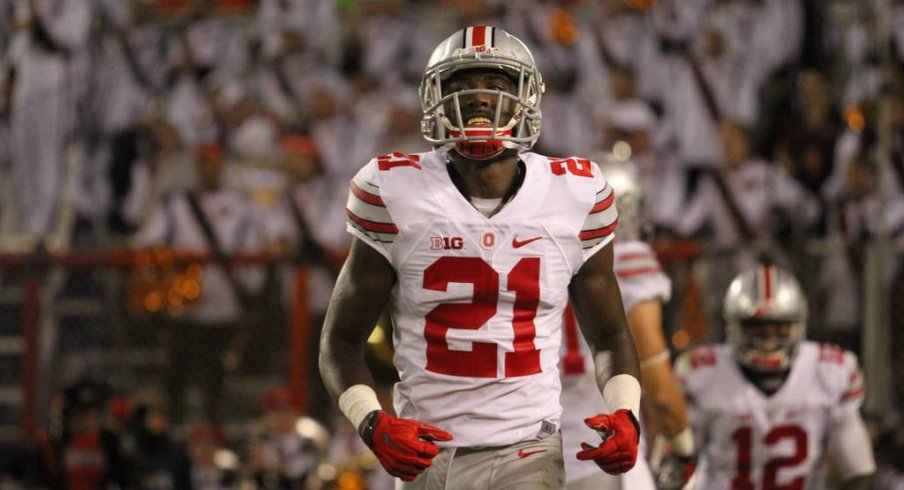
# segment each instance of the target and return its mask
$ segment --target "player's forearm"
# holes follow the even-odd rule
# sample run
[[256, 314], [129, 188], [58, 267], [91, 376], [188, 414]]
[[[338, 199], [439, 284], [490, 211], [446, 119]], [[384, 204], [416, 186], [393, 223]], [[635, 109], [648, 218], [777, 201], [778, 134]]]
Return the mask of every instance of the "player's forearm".
[[688, 426], [686, 407], [683, 396], [671, 371], [668, 362], [664, 362], [642, 368], [642, 374], [643, 402], [646, 412], [650, 414], [657, 431], [668, 437], [674, 437]]
[[319, 365], [322, 379], [328, 391], [336, 400], [349, 388], [356, 385], [373, 386], [373, 380], [365, 362], [365, 352], [367, 340], [388, 302], [394, 282], [394, 275], [391, 268], [384, 258], [368, 246], [356, 240], [352, 245], [349, 256], [337, 279], [326, 315], [321, 336]]
[[319, 365], [320, 373], [325, 386], [334, 400], [338, 400], [339, 396], [350, 387], [359, 384], [373, 386], [373, 379], [365, 363], [365, 343], [353, 342], [334, 335], [325, 328], [321, 337]]

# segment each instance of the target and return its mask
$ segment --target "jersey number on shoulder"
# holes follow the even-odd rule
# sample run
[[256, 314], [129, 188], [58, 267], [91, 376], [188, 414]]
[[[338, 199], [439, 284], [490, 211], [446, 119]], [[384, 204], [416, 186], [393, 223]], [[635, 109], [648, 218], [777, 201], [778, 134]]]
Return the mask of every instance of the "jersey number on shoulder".
[[568, 158], [566, 159], [550, 159], [551, 170], [554, 175], [563, 175], [567, 172], [577, 176], [588, 177], [592, 177], [592, 169], [590, 164], [590, 160], [575, 158]]
[[[426, 315], [425, 335], [427, 344], [427, 371], [456, 376], [490, 378], [497, 377], [498, 345], [491, 342], [473, 342], [471, 351], [450, 350], [446, 338], [448, 328], [478, 330], [496, 314], [499, 291], [499, 274], [480, 257], [442, 257], [426, 269], [424, 275], [424, 289], [436, 291], [446, 291], [450, 283], [473, 284], [473, 299], [471, 303], [448, 303], [437, 306]], [[530, 257], [521, 259], [507, 275], [508, 290], [515, 293], [512, 327], [514, 331], [513, 351], [505, 354], [504, 377], [525, 376], [541, 372], [539, 351], [533, 346], [536, 333], [534, 320], [539, 302], [540, 258]]]
[[381, 171], [386, 171], [398, 167], [406, 166], [418, 169], [422, 168], [419, 163], [420, 156], [415, 154], [404, 154], [399, 152], [395, 152], [390, 154], [379, 156], [377, 159], [378, 169]]
[[[804, 429], [796, 425], [777, 426], [769, 432], [762, 441], [765, 446], [774, 446], [780, 444], [789, 445], [785, 441], [790, 440], [790, 444], [794, 449], [794, 453], [787, 456], [769, 459], [763, 467], [762, 482], [761, 490], [802, 490], [805, 486], [805, 479], [802, 475], [783, 485], [777, 484], [777, 475], [782, 468], [794, 467], [805, 461], [808, 455], [808, 444], [807, 435]], [[737, 475], [732, 481], [731, 490], [755, 490], [751, 477], [752, 441], [752, 427], [741, 427], [733, 433], [732, 438], [736, 445], [737, 451]]]

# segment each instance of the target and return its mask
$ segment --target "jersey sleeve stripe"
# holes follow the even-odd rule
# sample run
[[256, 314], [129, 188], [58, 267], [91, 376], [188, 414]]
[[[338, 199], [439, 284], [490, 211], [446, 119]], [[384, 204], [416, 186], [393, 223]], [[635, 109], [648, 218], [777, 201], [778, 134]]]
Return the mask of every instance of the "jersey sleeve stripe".
[[606, 189], [609, 189], [608, 197], [605, 198], [597, 202], [591, 210], [591, 214], [598, 213], [603, 211], [609, 208], [614, 201], [615, 195], [607, 185]]
[[841, 401], [846, 401], [857, 398], [862, 395], [865, 391], [865, 387], [861, 387], [851, 390], [842, 395]]
[[367, 232], [371, 232], [389, 234], [398, 234], [398, 229], [394, 223], [385, 223], [377, 222], [365, 219], [356, 215], [351, 209], [347, 209], [346, 212], [347, 217], [359, 228], [360, 228]]
[[616, 272], [620, 270], [626, 270], [642, 268], [659, 268], [660, 265], [657, 259], [651, 255], [645, 255], [637, 256], [633, 259], [627, 260], [623, 259], [626, 255], [616, 257], [614, 268]]
[[616, 270], [615, 272], [618, 277], [631, 277], [641, 275], [661, 272], [661, 267], [649, 267], [645, 268], [622, 270]]
[[385, 207], [385, 204], [379, 195], [374, 194], [366, 191], [361, 188], [353, 179], [350, 183], [350, 187], [353, 195], [362, 201], [369, 204], [376, 206]]
[[615, 229], [617, 225], [617, 216], [614, 221], [609, 225], [594, 229], [586, 230], [579, 233], [579, 237], [581, 241], [594, 240], [592, 239], [602, 238], [612, 233]]
[[617, 255], [617, 261], [624, 261], [639, 260], [644, 259], [648, 260], [652, 259], [655, 260], [652, 254], [644, 252], [634, 252], [630, 253], [626, 253]]

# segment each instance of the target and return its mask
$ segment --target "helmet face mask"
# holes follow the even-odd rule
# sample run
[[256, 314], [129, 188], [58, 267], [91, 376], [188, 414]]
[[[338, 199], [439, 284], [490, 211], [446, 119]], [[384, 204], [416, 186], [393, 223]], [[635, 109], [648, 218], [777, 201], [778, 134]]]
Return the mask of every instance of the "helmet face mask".
[[726, 321], [728, 342], [731, 346], [737, 360], [742, 366], [761, 373], [781, 373], [789, 370], [800, 342], [804, 339], [807, 314], [806, 299], [796, 279], [788, 272], [772, 266], [762, 266], [742, 273], [733, 280], [726, 294], [723, 306], [723, 314]]
[[[541, 119], [540, 98], [543, 91], [542, 79], [530, 52], [522, 42], [504, 31], [490, 27], [474, 26], [457, 32], [445, 40], [434, 50], [419, 88], [423, 112], [421, 130], [426, 140], [437, 149], [442, 151], [454, 148], [465, 157], [478, 160], [493, 158], [507, 149], [523, 151], [531, 148], [539, 136]], [[476, 87], [448, 88], [449, 83], [463, 73], [502, 73], [513, 85], [511, 92], [499, 87]], [[475, 120], [472, 114], [467, 113], [467, 100], [477, 97], [483, 97], [494, 102]]]
[[760, 372], [779, 372], [787, 369], [790, 365], [796, 350], [799, 340], [794, 337], [796, 331], [795, 322], [761, 321], [754, 319], [740, 321], [740, 325], [743, 335], [735, 351], [743, 365]]

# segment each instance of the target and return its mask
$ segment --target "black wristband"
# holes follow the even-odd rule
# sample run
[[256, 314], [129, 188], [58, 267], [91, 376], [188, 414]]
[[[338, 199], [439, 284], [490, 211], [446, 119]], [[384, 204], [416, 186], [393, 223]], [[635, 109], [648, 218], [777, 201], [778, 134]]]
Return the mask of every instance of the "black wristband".
[[373, 434], [378, 421], [381, 410], [373, 410], [362, 420], [357, 430], [362, 439], [368, 447], [373, 448]]

